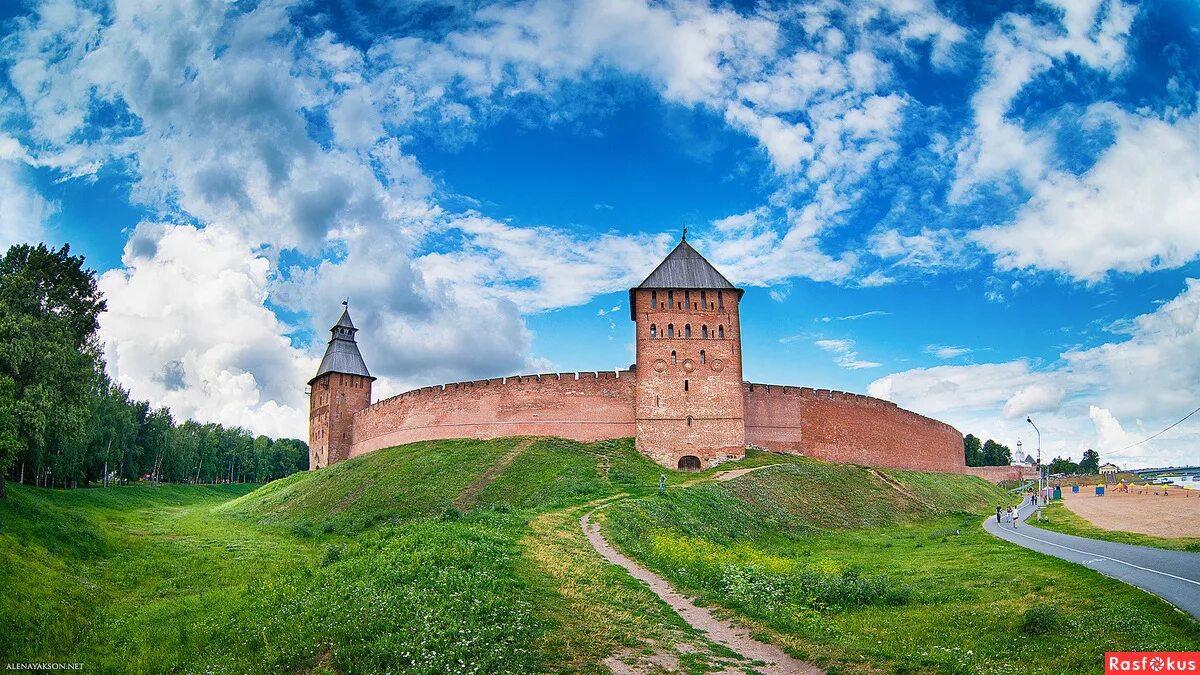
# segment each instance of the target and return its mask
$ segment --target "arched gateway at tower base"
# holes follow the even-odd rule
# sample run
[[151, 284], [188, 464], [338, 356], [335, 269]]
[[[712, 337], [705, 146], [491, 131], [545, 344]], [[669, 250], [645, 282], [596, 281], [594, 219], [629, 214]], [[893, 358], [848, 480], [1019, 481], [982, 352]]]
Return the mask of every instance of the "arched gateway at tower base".
[[635, 327], [636, 363], [630, 370], [526, 375], [424, 387], [369, 405], [372, 380], [359, 352], [348, 308], [332, 330], [332, 339], [316, 376], [310, 382], [310, 467], [314, 469], [382, 448], [421, 440], [518, 436], [555, 436], [582, 441], [634, 437], [639, 451], [667, 468], [695, 471], [743, 457], [748, 446], [855, 464], [961, 473], [965, 471], [961, 433], [948, 425], [900, 408], [888, 401], [837, 391], [743, 382], [739, 308], [742, 294], [684, 239], [639, 286], [630, 290], [630, 308]]

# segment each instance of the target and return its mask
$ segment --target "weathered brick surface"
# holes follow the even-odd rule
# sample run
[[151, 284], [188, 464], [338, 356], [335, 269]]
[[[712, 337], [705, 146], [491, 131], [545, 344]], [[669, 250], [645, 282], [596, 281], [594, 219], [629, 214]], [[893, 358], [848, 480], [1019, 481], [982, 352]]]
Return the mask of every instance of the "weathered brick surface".
[[1024, 470], [1018, 466], [990, 466], [986, 467], [964, 467], [965, 473], [983, 478], [991, 482], [996, 483], [1007, 480], [1034, 479], [1038, 478], [1036, 470]]
[[777, 451], [801, 454], [829, 461], [886, 467], [962, 473], [965, 468], [961, 433], [946, 424], [897, 407], [894, 403], [865, 396], [835, 391], [772, 385], [746, 384], [744, 388], [746, 418], [746, 438], [748, 443]]
[[380, 402], [354, 414], [353, 444], [349, 456], [356, 456], [382, 448], [416, 441], [446, 438], [493, 438], [524, 435], [555, 436], [581, 441], [588, 441], [635, 436], [636, 430], [633, 409], [635, 378], [631, 370], [533, 375], [456, 383], [410, 391]]
[[695, 456], [705, 468], [745, 455], [745, 439], [742, 389], [742, 362], [737, 292], [729, 291], [638, 290], [634, 291], [635, 340], [638, 371], [636, 394], [636, 441], [638, 450], [666, 467], [679, 468], [682, 457]]
[[310, 469], [321, 468], [349, 458], [354, 433], [353, 412], [366, 408], [370, 404], [372, 382], [369, 378], [338, 373], [328, 373], [312, 383], [310, 395], [310, 424], [309, 429]]

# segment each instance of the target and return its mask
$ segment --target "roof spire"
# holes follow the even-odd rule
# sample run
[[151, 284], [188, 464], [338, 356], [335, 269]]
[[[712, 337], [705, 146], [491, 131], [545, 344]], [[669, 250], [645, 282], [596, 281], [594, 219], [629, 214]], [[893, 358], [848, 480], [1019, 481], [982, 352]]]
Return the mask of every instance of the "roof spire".
[[682, 241], [686, 241], [686, 237], [688, 228], [684, 225], [682, 232], [681, 242]]
[[338, 373], [362, 376], [373, 380], [363, 360], [356, 343], [355, 334], [357, 330], [350, 318], [348, 310], [349, 297], [342, 302], [344, 308], [339, 320], [331, 329], [331, 337], [324, 356], [316, 374], [309, 384], [327, 373]]

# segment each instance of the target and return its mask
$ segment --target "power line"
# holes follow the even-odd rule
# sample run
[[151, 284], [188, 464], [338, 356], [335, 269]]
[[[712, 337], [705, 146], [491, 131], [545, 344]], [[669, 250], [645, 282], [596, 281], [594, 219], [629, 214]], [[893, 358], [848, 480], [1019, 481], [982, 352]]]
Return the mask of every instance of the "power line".
[[1189, 418], [1196, 413], [1200, 411], [1200, 406], [1176, 422], [1164, 429], [1139, 442], [1134, 443], [1116, 451], [1116, 454], [1147, 442], [1159, 436], [1173, 428]]

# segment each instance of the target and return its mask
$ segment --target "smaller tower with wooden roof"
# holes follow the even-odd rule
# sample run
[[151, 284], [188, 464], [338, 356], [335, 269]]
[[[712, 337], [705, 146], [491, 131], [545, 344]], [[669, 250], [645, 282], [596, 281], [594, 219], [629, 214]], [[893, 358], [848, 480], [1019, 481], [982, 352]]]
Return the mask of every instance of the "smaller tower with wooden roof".
[[310, 470], [318, 469], [349, 458], [350, 448], [353, 442], [353, 414], [370, 406], [372, 381], [376, 380], [370, 374], [360, 353], [355, 337], [357, 331], [350, 318], [347, 301], [342, 303], [345, 307], [341, 316], [331, 330], [332, 335], [316, 375], [308, 382], [310, 389], [310, 421], [309, 426]]
[[742, 379], [739, 304], [743, 294], [686, 241], [686, 231], [679, 244], [639, 286], [630, 290], [631, 318], [635, 321], [636, 373], [635, 412], [638, 450], [662, 465], [685, 470], [699, 470], [745, 455], [744, 401]]

